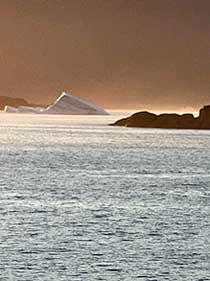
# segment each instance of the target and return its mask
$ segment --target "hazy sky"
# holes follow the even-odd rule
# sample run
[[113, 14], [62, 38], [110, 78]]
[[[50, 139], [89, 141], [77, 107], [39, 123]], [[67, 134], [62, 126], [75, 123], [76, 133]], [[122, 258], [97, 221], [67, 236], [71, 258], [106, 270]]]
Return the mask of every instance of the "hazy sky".
[[69, 91], [73, 94], [87, 99], [107, 108], [168, 108], [197, 107], [210, 102], [210, 0], [205, 0], [0, 0], [0, 7], [0, 95], [23, 97], [30, 101], [41, 103], [50, 103], [63, 90]]

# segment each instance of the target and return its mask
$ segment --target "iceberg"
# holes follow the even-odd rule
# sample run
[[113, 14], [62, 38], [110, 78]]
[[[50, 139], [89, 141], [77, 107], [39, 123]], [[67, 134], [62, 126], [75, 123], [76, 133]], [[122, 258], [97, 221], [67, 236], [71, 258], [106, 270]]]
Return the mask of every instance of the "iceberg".
[[61, 114], [80, 115], [110, 115], [105, 110], [91, 103], [81, 99], [80, 98], [67, 93], [63, 92], [52, 105], [48, 106], [42, 113], [49, 114]]
[[22, 106], [17, 107], [9, 106], [5, 106], [4, 111], [4, 112], [11, 113], [40, 113], [43, 109], [44, 108], [38, 107]]
[[103, 109], [87, 101], [83, 100], [80, 98], [72, 95], [68, 93], [63, 92], [56, 100], [53, 104], [50, 105], [46, 108], [37, 107], [21, 106], [17, 107], [5, 106], [4, 110], [5, 112], [14, 113], [25, 113], [46, 114], [51, 114], [72, 115], [108, 115], [110, 114]]

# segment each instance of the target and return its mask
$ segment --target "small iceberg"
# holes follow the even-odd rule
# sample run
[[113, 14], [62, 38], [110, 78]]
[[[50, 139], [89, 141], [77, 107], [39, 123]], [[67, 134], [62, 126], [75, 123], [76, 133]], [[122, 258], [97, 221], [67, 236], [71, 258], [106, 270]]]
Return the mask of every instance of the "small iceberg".
[[17, 107], [5, 106], [4, 111], [4, 112], [13, 113], [23, 113], [44, 114], [50, 114], [71, 115], [108, 115], [110, 114], [103, 109], [91, 103], [81, 99], [81, 98], [74, 96], [68, 93], [63, 92], [56, 100], [53, 104], [50, 105], [46, 108], [35, 107], [21, 106]]
[[9, 106], [5, 106], [4, 111], [4, 112], [11, 113], [41, 113], [43, 109], [42, 107], [38, 107], [22, 106], [17, 107]]

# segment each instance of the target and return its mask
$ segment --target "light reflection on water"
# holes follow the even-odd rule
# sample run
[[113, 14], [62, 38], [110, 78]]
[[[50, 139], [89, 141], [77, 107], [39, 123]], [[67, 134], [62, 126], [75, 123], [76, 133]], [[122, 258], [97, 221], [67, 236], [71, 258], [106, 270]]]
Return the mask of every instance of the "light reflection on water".
[[155, 280], [210, 280], [210, 268], [209, 264], [210, 252], [210, 228], [209, 223], [210, 207], [210, 135], [209, 131], [135, 129], [111, 127], [104, 125], [117, 120], [116, 116], [101, 117], [43, 116], [19, 115], [15, 118], [2, 113], [0, 124], [0, 167], [1, 171], [0, 184], [1, 189], [0, 198], [0, 280]]

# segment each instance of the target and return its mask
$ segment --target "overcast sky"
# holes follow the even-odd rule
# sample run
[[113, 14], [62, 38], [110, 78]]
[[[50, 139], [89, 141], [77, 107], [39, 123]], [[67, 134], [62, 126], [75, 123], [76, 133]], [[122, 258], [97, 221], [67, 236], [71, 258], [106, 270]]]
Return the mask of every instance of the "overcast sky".
[[41, 103], [50, 103], [63, 90], [69, 91], [73, 94], [89, 100], [107, 108], [175, 108], [192, 107], [197, 108], [204, 104], [210, 104], [210, 0], [205, 0], [0, 0], [0, 7], [0, 95], [22, 97], [30, 101]]

